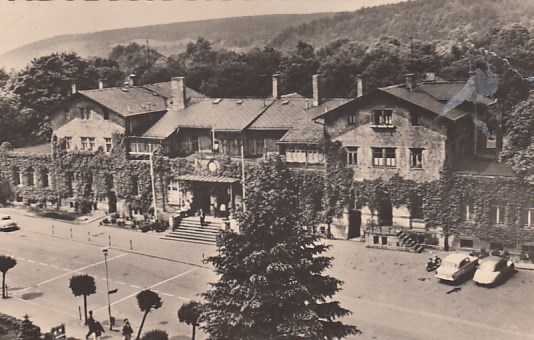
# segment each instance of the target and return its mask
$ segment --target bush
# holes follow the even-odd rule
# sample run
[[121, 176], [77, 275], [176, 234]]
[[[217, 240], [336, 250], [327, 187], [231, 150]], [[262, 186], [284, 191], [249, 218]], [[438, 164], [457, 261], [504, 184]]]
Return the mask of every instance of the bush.
[[143, 233], [150, 231], [151, 229], [150, 225], [148, 223], [144, 223], [140, 226], [142, 227], [140, 228]]
[[151, 224], [151, 229], [157, 232], [164, 232], [168, 227], [168, 223], [158, 220]]
[[425, 234], [424, 241], [425, 244], [430, 245], [437, 245], [439, 244], [439, 240], [438, 237], [434, 234], [427, 233], [429, 234]]
[[481, 248], [480, 252], [482, 256], [482, 257], [486, 257], [490, 254], [489, 253], [485, 248]]
[[49, 210], [45, 210], [43, 211], [38, 211], [35, 213], [39, 216], [47, 218], [59, 219], [61, 220], [72, 221], [81, 215], [75, 213], [62, 211]]
[[143, 335], [142, 340], [169, 340], [168, 335], [165, 331], [161, 330], [151, 330]]
[[527, 252], [526, 254], [523, 250], [519, 255], [519, 259], [523, 261], [527, 261], [529, 258], [527, 254]]
[[500, 256], [501, 254], [502, 253], [498, 250], [493, 250], [492, 252], [491, 250], [491, 255], [494, 256]]

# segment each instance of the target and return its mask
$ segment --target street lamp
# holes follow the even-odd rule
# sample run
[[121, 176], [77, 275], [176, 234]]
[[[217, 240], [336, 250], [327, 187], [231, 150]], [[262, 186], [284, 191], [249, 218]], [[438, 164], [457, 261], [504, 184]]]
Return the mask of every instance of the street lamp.
[[109, 286], [108, 270], [107, 259], [108, 251], [109, 249], [110, 248], [106, 247], [101, 249], [104, 254], [105, 260], [106, 281], [107, 291], [108, 308], [109, 320], [109, 329], [112, 330], [113, 323], [113, 319], [111, 315], [110, 293]]

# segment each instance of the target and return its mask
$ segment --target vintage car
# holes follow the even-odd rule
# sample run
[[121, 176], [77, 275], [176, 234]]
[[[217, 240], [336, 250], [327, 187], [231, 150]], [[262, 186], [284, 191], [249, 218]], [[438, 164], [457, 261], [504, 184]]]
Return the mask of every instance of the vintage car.
[[8, 215], [0, 215], [0, 231], [8, 232], [9, 231], [19, 230], [20, 229], [15, 221], [11, 219], [12, 218]]
[[473, 274], [477, 268], [478, 258], [465, 253], [455, 253], [447, 256], [442, 262], [441, 266], [437, 269], [436, 273], [436, 277], [441, 280], [454, 282], [463, 277], [467, 275]]
[[477, 284], [483, 285], [487, 285], [496, 284], [503, 281], [506, 277], [514, 272], [515, 267], [513, 262], [504, 258], [496, 256], [491, 256], [482, 260], [481, 263], [474, 276], [473, 279]]

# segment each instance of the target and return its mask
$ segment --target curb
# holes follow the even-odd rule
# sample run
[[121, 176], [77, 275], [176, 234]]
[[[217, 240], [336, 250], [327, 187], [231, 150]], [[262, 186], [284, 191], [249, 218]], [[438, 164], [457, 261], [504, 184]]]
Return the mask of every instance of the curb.
[[35, 231], [31, 231], [25, 230], [27, 232], [60, 239], [76, 242], [89, 245], [100, 247], [107, 247], [125, 252], [134, 254], [158, 259], [165, 260], [172, 262], [184, 264], [201, 268], [212, 269], [212, 267], [195, 263], [185, 261], [177, 260], [172, 258], [151, 254], [118, 247], [102, 245], [100, 244], [78, 240], [60, 236], [52, 235]]

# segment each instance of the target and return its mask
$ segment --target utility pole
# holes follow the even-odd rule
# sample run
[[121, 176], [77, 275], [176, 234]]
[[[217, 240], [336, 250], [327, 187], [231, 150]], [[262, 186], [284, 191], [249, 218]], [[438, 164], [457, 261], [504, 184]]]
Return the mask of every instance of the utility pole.
[[147, 58], [147, 65], [151, 64], [150, 63], [150, 57], [149, 59], [150, 55], [149, 46], [149, 41], [147, 38], [146, 42], [146, 46]]
[[154, 214], [154, 218], [157, 222], [157, 209], [156, 202], [155, 183], [154, 173], [153, 158], [153, 152], [150, 152], [149, 154], [150, 170], [151, 178], [152, 190], [153, 202]]
[[242, 138], [241, 143], [241, 155], [242, 175], [242, 193], [243, 191], [242, 198], [243, 202], [242, 203], [243, 208], [243, 212], [245, 212], [245, 208], [246, 188], [245, 170], [244, 151], [244, 141]]
[[103, 248], [102, 250], [104, 254], [105, 260], [106, 283], [107, 291], [108, 308], [109, 322], [109, 330], [112, 330], [113, 324], [113, 319], [111, 315], [110, 293], [109, 286], [108, 269], [107, 258], [108, 252], [108, 248]]

